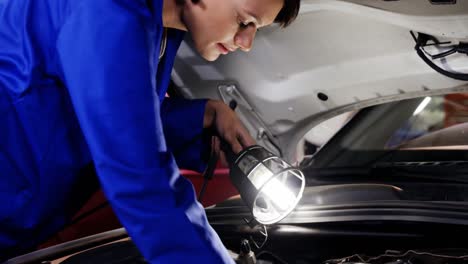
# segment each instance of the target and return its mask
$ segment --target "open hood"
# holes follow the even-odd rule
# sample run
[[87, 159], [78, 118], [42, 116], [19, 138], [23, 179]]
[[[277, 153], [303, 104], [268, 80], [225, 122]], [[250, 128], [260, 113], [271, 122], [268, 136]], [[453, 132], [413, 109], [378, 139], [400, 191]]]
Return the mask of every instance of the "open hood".
[[[219, 98], [228, 102], [234, 99], [238, 102], [237, 112], [252, 134], [257, 137], [258, 143], [294, 162], [297, 144], [310, 128], [327, 119], [345, 112], [387, 102], [428, 95], [468, 91], [468, 82], [447, 77], [428, 66], [415, 52], [415, 40], [410, 32], [427, 34], [441, 41], [468, 42], [468, 0], [411, 0], [389, 1], [365, 0], [306, 0], [301, 2], [301, 11], [297, 21], [284, 30], [274, 25], [259, 31], [253, 49], [248, 53], [237, 53], [224, 56], [215, 62], [207, 62], [198, 56], [192, 47], [189, 37], [185, 40], [178, 54], [173, 73], [174, 82], [184, 96], [190, 98]], [[468, 72], [468, 56], [458, 53], [434, 62], [444, 69], [459, 72]]]

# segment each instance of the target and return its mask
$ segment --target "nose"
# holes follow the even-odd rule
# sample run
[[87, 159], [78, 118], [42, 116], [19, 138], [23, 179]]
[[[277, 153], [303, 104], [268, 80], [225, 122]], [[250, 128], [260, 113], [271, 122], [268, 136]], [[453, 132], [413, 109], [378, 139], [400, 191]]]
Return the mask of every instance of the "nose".
[[240, 29], [237, 33], [234, 38], [234, 41], [235, 45], [245, 52], [247, 52], [251, 50], [257, 30], [255, 26], [249, 26], [249, 27], [242, 29]]

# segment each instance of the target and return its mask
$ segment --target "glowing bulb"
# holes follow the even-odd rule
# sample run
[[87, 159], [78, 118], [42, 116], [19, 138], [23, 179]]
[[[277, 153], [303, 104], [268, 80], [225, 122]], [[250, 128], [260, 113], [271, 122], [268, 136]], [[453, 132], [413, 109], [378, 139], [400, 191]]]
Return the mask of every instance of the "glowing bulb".
[[293, 206], [296, 198], [294, 194], [282, 183], [276, 178], [273, 178], [267, 183], [265, 185], [262, 189], [262, 191], [265, 195], [267, 197], [277, 206], [282, 210], [286, 210]]

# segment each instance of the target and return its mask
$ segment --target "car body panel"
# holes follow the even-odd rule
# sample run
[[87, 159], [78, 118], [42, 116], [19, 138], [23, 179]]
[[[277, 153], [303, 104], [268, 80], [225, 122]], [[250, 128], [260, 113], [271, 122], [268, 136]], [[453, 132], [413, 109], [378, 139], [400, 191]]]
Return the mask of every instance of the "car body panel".
[[[311, 0], [301, 2], [301, 12], [296, 22], [284, 30], [275, 26], [260, 29], [251, 52], [230, 54], [213, 63], [206, 62], [195, 54], [189, 37], [185, 40], [177, 57], [173, 73], [174, 82], [185, 96], [193, 98], [209, 97], [220, 98], [219, 86], [234, 85], [250, 106], [238, 108], [238, 113], [253, 135], [260, 134], [255, 115], [266, 125], [262, 128], [270, 133], [269, 142], [260, 137], [258, 143], [270, 148], [272, 144], [278, 148], [269, 150], [280, 152], [290, 161], [296, 161], [295, 151], [298, 141], [317, 123], [342, 113], [377, 104], [432, 94], [468, 91], [467, 83], [443, 76], [430, 68], [414, 52], [415, 42], [409, 31], [423, 32], [445, 39], [464, 41], [468, 40], [468, 6], [466, 1], [457, 1], [455, 5], [432, 5], [428, 0], [366, 1]], [[459, 53], [450, 58], [449, 69], [468, 72], [467, 57]], [[326, 95], [327, 101], [319, 98], [321, 93]]]

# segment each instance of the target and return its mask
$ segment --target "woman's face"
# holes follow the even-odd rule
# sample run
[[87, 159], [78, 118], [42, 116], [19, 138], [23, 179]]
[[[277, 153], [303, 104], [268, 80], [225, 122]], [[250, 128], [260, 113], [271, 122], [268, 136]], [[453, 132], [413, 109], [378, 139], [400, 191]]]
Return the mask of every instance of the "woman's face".
[[183, 21], [191, 35], [196, 48], [203, 58], [209, 61], [214, 61], [222, 54], [227, 54], [238, 49], [245, 51], [249, 51], [252, 47], [254, 38], [258, 28], [272, 24], [274, 20], [282, 8], [285, 0], [200, 0], [198, 4], [193, 4], [190, 0], [186, 0], [182, 16]]

